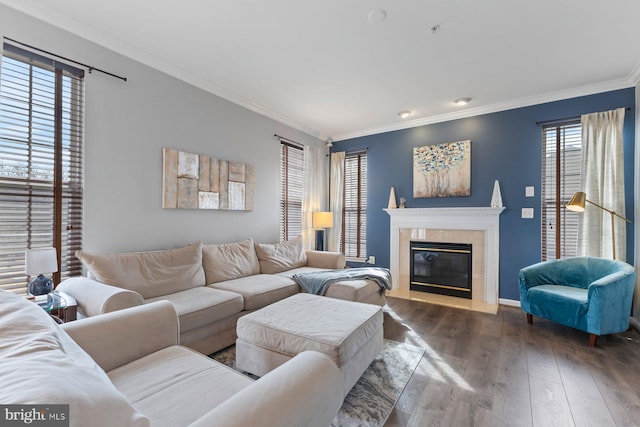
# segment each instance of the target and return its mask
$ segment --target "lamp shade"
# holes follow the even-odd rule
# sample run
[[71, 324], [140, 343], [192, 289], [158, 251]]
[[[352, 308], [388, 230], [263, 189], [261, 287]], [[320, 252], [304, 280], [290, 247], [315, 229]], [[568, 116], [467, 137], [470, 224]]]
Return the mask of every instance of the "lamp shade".
[[333, 228], [333, 212], [312, 212], [312, 224], [313, 228]]
[[585, 192], [576, 192], [570, 201], [566, 206], [567, 210], [578, 212], [584, 212], [585, 208], [586, 196]]
[[25, 252], [25, 271], [27, 275], [31, 276], [40, 274], [57, 272], [58, 270], [56, 248], [44, 248], [42, 249], [27, 249]]

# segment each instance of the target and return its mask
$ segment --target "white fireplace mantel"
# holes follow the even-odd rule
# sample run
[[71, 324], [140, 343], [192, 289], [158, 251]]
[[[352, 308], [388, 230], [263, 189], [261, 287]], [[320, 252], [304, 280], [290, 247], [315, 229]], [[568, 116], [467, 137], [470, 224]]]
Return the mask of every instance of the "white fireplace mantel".
[[456, 207], [454, 208], [420, 208], [384, 209], [390, 217], [390, 267], [394, 289], [399, 289], [399, 280], [400, 274], [399, 269], [400, 229], [425, 229], [485, 231], [485, 282], [484, 302], [491, 304], [498, 304], [499, 276], [499, 216], [505, 208], [479, 207]]

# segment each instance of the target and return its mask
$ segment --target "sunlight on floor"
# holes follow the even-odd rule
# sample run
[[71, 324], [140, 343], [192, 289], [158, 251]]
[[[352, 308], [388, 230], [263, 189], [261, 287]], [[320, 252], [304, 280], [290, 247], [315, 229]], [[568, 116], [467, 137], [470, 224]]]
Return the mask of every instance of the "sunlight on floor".
[[424, 357], [428, 364], [426, 371], [432, 379], [443, 382], [455, 385], [467, 391], [474, 392], [474, 389], [435, 351], [409, 326], [388, 306], [385, 306], [384, 311], [390, 316], [409, 331], [407, 343], [426, 349]]

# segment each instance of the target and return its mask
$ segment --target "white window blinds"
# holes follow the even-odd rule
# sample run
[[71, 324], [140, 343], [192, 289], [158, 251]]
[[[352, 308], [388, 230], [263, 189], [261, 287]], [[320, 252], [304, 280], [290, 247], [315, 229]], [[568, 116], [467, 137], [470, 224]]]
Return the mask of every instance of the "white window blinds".
[[579, 214], [570, 211], [564, 208], [576, 191], [580, 191], [581, 149], [581, 126], [579, 122], [548, 125], [543, 127], [542, 154], [542, 246], [542, 260], [558, 259], [568, 257], [576, 256], [577, 248]]
[[363, 261], [367, 258], [366, 241], [366, 228], [367, 220], [366, 215], [367, 201], [367, 158], [366, 151], [350, 153], [345, 154], [344, 193], [342, 219], [342, 231], [340, 248], [347, 258], [355, 259]]
[[287, 142], [281, 140], [280, 171], [280, 241], [286, 241], [301, 235], [302, 227], [302, 208], [304, 185], [304, 177], [303, 172], [304, 162], [303, 149]]
[[0, 75], [0, 288], [25, 294], [28, 280], [24, 270], [24, 252], [27, 248], [56, 247], [58, 256], [59, 273], [54, 274], [54, 283], [81, 272], [80, 263], [73, 254], [82, 247], [83, 167], [83, 71], [4, 43]]

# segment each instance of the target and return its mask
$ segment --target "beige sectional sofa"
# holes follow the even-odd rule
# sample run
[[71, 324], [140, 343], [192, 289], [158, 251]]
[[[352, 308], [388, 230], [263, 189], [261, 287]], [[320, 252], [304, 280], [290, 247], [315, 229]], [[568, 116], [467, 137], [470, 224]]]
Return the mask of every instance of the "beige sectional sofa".
[[315, 352], [304, 352], [256, 381], [193, 350], [179, 345], [179, 324], [173, 305], [165, 301], [147, 304], [61, 325], [56, 324], [47, 313], [34, 303], [6, 291], [0, 291], [0, 377], [2, 381], [0, 400], [3, 404], [28, 405], [69, 404], [68, 420], [71, 427], [152, 426], [156, 427], [201, 426], [247, 427], [252, 426], [328, 426], [342, 404], [344, 383], [340, 371], [328, 356]]
[[[301, 292], [299, 285], [291, 278], [294, 273], [345, 268], [345, 258], [341, 253], [304, 251], [300, 238], [276, 244], [258, 244], [249, 239], [241, 242], [211, 245], [195, 243], [182, 248], [160, 251], [117, 254], [78, 252], [77, 256], [86, 266], [88, 277], [78, 277], [65, 280], [57, 287], [77, 298], [79, 316], [87, 317], [166, 299], [173, 305], [180, 319], [180, 343], [207, 355], [233, 344], [236, 338], [236, 322], [240, 316]], [[371, 280], [352, 280], [331, 284], [325, 296], [361, 302], [384, 305], [385, 297], [379, 286]]]

